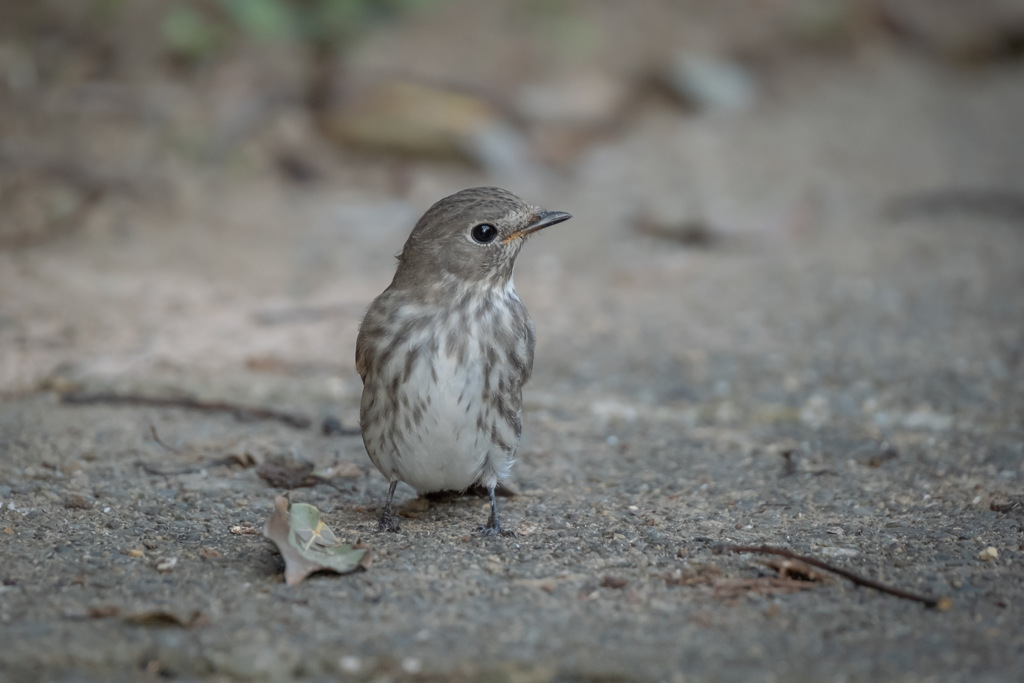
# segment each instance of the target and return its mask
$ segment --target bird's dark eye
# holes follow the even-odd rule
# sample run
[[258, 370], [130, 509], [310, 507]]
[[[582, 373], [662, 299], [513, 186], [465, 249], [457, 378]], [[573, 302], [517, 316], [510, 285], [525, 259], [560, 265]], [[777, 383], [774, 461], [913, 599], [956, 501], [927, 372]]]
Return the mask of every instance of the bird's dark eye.
[[498, 235], [498, 230], [493, 224], [483, 223], [473, 227], [471, 231], [471, 237], [477, 242], [481, 244], [486, 244], [492, 242]]

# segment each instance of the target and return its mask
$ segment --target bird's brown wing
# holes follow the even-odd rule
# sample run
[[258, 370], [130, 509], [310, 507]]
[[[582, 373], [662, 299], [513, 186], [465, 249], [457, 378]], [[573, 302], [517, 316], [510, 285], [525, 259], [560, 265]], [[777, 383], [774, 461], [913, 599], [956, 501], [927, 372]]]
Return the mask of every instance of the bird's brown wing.
[[379, 323], [380, 317], [378, 313], [380, 297], [377, 297], [368, 309], [361, 323], [357, 338], [355, 358], [357, 371], [364, 383], [372, 365], [375, 345], [370, 341], [381, 332]]
[[536, 329], [533, 321], [524, 307], [522, 307], [525, 320], [526, 336], [525, 355], [520, 386], [528, 381], [531, 377], [536, 343]]
[[366, 312], [361, 322], [357, 338], [355, 359], [357, 371], [365, 384], [368, 375], [378, 362], [384, 360], [383, 356], [388, 352], [381, 347], [382, 337], [387, 338], [389, 325], [390, 311], [394, 310], [394, 295], [390, 287], [373, 300]]
[[368, 342], [361, 325], [360, 331], [357, 337], [355, 358], [356, 368], [363, 382], [365, 382], [370, 363], [371, 346]]

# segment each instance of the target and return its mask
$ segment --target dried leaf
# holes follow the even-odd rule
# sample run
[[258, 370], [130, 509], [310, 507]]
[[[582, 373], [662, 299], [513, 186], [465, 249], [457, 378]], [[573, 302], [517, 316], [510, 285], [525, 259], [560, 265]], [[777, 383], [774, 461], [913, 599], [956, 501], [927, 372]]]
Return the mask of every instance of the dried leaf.
[[1008, 513], [1016, 509], [1020, 508], [1024, 509], [1024, 497], [1015, 497], [1009, 498], [1006, 502], [998, 503], [994, 501], [990, 503], [990, 510], [1001, 513]]
[[298, 503], [290, 505], [283, 496], [276, 496], [275, 501], [275, 510], [264, 526], [263, 535], [276, 544], [285, 561], [285, 580], [288, 585], [296, 585], [314, 571], [329, 570], [339, 573], [346, 573], [369, 566], [370, 555], [368, 548], [358, 545], [342, 545], [332, 531], [320, 521], [320, 511], [311, 505]]

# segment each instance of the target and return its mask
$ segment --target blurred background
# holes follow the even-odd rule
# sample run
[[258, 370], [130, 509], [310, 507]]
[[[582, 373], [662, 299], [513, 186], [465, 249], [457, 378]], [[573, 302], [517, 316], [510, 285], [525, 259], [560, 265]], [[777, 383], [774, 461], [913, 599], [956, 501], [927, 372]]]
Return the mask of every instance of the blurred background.
[[[592, 388], [654, 403], [729, 398], [744, 359], [768, 358], [765, 385], [811, 417], [827, 414], [818, 387], [829, 372], [841, 383], [867, 375], [889, 380], [928, 350], [935, 368], [958, 362], [997, 382], [1008, 378], [1020, 362], [1020, 225], [1024, 219], [1024, 3], [1011, 0], [769, 0], [751, 1], [649, 0], [642, 2], [411, 0], [46, 0], [0, 8], [0, 392], [7, 395], [94, 378], [209, 383], [213, 392], [297, 401], [351, 401], [360, 391], [351, 361], [358, 320], [369, 301], [390, 282], [394, 257], [416, 219], [436, 199], [467, 186], [501, 184], [534, 203], [575, 213], [576, 219], [531, 242], [521, 258], [516, 281], [541, 330], [538, 362], [552, 392]], [[908, 379], [907, 400], [917, 405], [923, 380]], [[960, 323], [990, 313], [979, 326]]]

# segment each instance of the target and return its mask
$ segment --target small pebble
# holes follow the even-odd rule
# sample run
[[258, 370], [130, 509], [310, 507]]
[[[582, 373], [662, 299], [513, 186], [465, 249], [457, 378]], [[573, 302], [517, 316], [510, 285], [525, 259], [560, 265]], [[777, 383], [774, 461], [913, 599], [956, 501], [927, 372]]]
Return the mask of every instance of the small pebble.
[[987, 547], [978, 554], [977, 559], [981, 561], [994, 561], [998, 559], [999, 554], [997, 548], [991, 546]]
[[92, 506], [92, 501], [87, 497], [81, 494], [73, 493], [66, 496], [63, 503], [65, 508], [70, 509], [90, 509]]
[[339, 668], [346, 673], [357, 673], [361, 667], [361, 659], [357, 656], [347, 655], [339, 658]]
[[173, 571], [178, 561], [177, 557], [168, 557], [170, 558], [165, 558], [159, 561], [156, 566], [157, 572], [166, 573]]
[[608, 588], [619, 589], [624, 588], [628, 582], [625, 578], [609, 575], [604, 577], [601, 585]]

